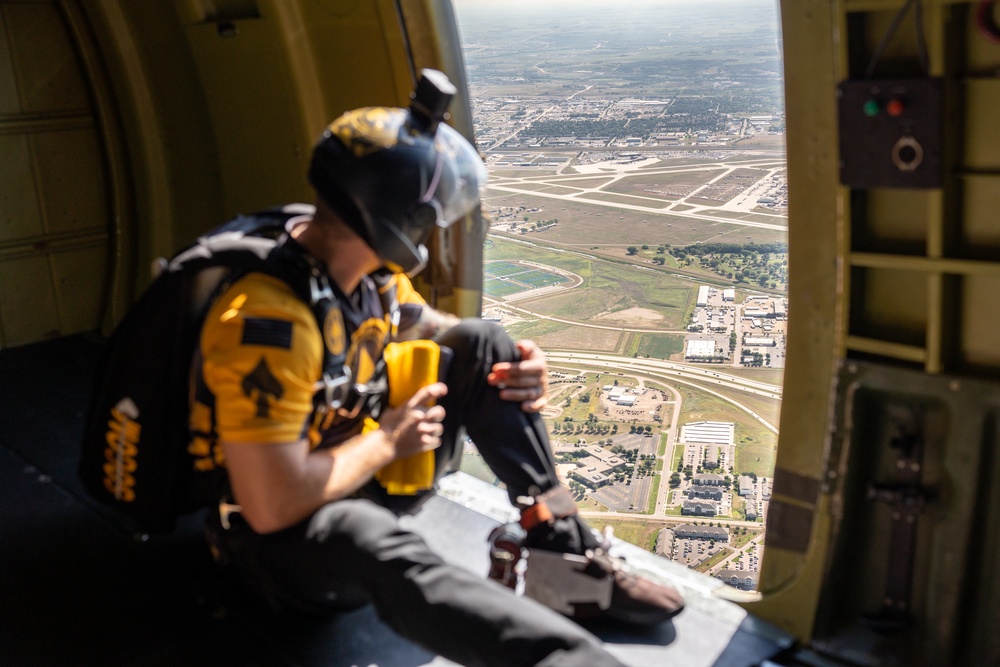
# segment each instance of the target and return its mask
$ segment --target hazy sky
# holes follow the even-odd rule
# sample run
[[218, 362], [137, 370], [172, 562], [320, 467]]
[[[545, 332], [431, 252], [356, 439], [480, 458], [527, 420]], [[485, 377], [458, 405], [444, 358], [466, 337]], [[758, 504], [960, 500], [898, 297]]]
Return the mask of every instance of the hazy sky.
[[568, 21], [590, 22], [609, 20], [617, 25], [630, 24], [640, 27], [677, 27], [694, 28], [703, 35], [720, 34], [746, 29], [746, 20], [759, 21], [763, 18], [776, 25], [778, 20], [778, 0], [452, 0], [460, 23], [475, 22], [481, 26], [484, 21], [494, 22], [498, 29], [514, 20], [522, 28], [534, 23], [544, 28], [546, 22], [561, 23]]
[[619, 13], [625, 13], [646, 10], [706, 8], [714, 12], [724, 11], [728, 8], [742, 8], [753, 7], [773, 11], [777, 8], [778, 0], [452, 0], [453, 5], [460, 11], [467, 9], [483, 10], [508, 15], [524, 12], [535, 13], [555, 12], [564, 13], [568, 12], [577, 13], [596, 11]]

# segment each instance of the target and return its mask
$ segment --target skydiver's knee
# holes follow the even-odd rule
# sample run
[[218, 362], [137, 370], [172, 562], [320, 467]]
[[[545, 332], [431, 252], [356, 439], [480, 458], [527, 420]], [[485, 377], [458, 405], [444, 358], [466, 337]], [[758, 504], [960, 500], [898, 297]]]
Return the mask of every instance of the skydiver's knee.
[[465, 318], [458, 324], [444, 332], [436, 340], [440, 345], [452, 349], [458, 358], [468, 354], [474, 354], [481, 359], [488, 359], [493, 363], [501, 361], [513, 361], [519, 358], [519, 354], [516, 346], [504, 329], [494, 322], [490, 322], [475, 318]]

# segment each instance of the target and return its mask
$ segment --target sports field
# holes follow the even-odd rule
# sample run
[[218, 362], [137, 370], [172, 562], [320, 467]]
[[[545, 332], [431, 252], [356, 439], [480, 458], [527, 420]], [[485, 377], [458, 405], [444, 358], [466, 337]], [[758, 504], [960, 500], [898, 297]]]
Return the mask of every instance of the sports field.
[[484, 289], [486, 296], [497, 299], [527, 291], [570, 282], [568, 278], [555, 272], [550, 272], [536, 266], [527, 266], [513, 262], [505, 261], [486, 262], [484, 269], [485, 276]]

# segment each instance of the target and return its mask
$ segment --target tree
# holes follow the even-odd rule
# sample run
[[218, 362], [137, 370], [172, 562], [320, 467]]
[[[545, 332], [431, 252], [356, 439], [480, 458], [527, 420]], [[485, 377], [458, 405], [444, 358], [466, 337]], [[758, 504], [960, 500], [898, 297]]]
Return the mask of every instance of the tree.
[[629, 246], [627, 249], [627, 255], [633, 256], [637, 254], [639, 249], [635, 246]]

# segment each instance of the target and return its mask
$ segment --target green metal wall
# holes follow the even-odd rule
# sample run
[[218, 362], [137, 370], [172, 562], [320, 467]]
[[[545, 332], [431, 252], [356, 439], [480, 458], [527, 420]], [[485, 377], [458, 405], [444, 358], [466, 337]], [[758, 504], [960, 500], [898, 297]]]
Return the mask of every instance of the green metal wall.
[[[996, 664], [1000, 657], [996, 632], [1000, 599], [993, 572], [1000, 541], [998, 526], [996, 402], [1000, 352], [994, 342], [1000, 315], [1000, 199], [1000, 123], [996, 114], [1000, 97], [1000, 46], [977, 26], [978, 2], [861, 0], [782, 2], [788, 130], [790, 283], [788, 352], [777, 466], [761, 583], [763, 599], [748, 608], [792, 631], [818, 651], [844, 659], [871, 660], [873, 664]], [[840, 135], [861, 143], [866, 137], [838, 121], [837, 83], [865, 79], [942, 79], [944, 88], [942, 185], [932, 188], [840, 185]], [[984, 3], [990, 21], [999, 18], [995, 3]], [[872, 58], [884, 41], [882, 58]]]

